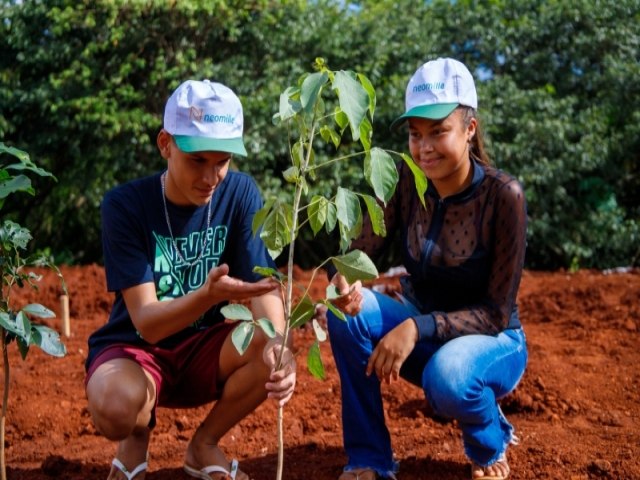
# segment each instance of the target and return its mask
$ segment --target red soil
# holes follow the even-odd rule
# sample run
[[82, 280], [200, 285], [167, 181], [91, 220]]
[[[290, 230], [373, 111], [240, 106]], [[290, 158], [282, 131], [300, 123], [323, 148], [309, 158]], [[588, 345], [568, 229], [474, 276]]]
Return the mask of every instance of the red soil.
[[[607, 274], [593, 271], [565, 272], [525, 272], [519, 296], [521, 315], [529, 341], [530, 360], [526, 374], [515, 392], [502, 402], [503, 409], [516, 428], [522, 443], [508, 450], [513, 479], [640, 479], [640, 354], [638, 332], [640, 325], [640, 270]], [[97, 433], [87, 412], [83, 383], [87, 336], [107, 319], [112, 296], [106, 292], [103, 269], [98, 266], [62, 268], [70, 295], [71, 337], [63, 338], [69, 354], [59, 360], [32, 348], [25, 362], [20, 359], [15, 344], [10, 345], [11, 384], [6, 427], [6, 458], [9, 480], [41, 480], [55, 478], [72, 480], [106, 479], [116, 446]], [[314, 380], [306, 370], [303, 359], [312, 340], [308, 331], [300, 330], [293, 337], [301, 354], [297, 391], [285, 410], [285, 479], [336, 479], [345, 460], [341, 445], [339, 382], [327, 342], [321, 346], [328, 377], [325, 381]], [[400, 479], [466, 479], [470, 475], [456, 424], [432, 417], [420, 390], [403, 381], [383, 387], [387, 415], [397, 457], [401, 462]], [[221, 444], [227, 454], [241, 460], [241, 468], [257, 480], [275, 478], [277, 455], [275, 406], [267, 402], [230, 432]], [[160, 410], [150, 449], [148, 480], [176, 480], [189, 478], [181, 470], [184, 451], [191, 434], [208, 410], [204, 407], [190, 410]], [[40, 292], [18, 292], [15, 304], [37, 301], [60, 313], [59, 286], [54, 275], [47, 273], [40, 285]], [[377, 282], [397, 289], [397, 279], [389, 277]], [[322, 292], [326, 283], [323, 274], [314, 293]], [[60, 319], [47, 323], [60, 331]], [[298, 277], [309, 277], [304, 271]]]

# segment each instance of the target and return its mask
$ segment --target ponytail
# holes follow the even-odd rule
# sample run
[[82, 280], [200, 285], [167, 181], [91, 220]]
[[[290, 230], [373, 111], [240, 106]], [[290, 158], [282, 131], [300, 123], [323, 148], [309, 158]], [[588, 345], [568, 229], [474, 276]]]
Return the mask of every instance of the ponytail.
[[490, 165], [490, 160], [484, 147], [484, 141], [482, 131], [476, 110], [471, 107], [460, 106], [464, 111], [463, 120], [465, 128], [469, 125], [471, 119], [475, 118], [477, 122], [476, 132], [470, 140], [469, 143], [469, 151], [471, 159], [483, 165]]

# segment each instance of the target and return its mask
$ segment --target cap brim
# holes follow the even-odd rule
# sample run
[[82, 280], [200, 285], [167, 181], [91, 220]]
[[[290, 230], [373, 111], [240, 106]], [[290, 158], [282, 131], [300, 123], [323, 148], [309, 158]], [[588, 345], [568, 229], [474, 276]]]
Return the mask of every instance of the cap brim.
[[174, 139], [179, 149], [184, 152], [188, 153], [208, 151], [221, 152], [226, 152], [243, 156], [248, 156], [245, 147], [241, 138], [216, 139], [205, 137], [201, 137], [178, 135], [174, 135]]
[[392, 122], [390, 129], [395, 130], [409, 118], [414, 117], [423, 118], [433, 120], [440, 120], [449, 116], [459, 105], [459, 103], [443, 103], [441, 104], [423, 105], [417, 106], [409, 110]]

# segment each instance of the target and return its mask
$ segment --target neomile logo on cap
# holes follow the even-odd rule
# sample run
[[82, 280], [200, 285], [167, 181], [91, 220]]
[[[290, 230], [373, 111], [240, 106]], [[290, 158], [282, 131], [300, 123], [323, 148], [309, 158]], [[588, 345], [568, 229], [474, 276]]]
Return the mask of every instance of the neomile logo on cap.
[[404, 122], [407, 118], [416, 117], [434, 120], [440, 120], [447, 117], [460, 105], [477, 108], [477, 97], [473, 77], [465, 65], [453, 58], [439, 58], [422, 65], [413, 75], [407, 85], [405, 96], [405, 113], [399, 117], [392, 123], [391, 128], [395, 128]]
[[419, 85], [414, 86], [413, 88], [413, 92], [416, 93], [425, 91], [436, 90], [441, 90], [445, 88], [445, 86], [444, 82], [436, 82], [434, 83], [423, 83]]
[[164, 128], [172, 135], [179, 149], [185, 152], [212, 151], [228, 152], [246, 156], [246, 150], [243, 143], [243, 113], [240, 101], [233, 91], [225, 85], [207, 80], [201, 81], [189, 80], [182, 83], [173, 93], [167, 102], [164, 119]]
[[205, 114], [204, 110], [192, 106], [189, 110], [189, 118], [194, 121], [213, 123], [219, 122], [223, 123], [232, 124], [235, 122], [235, 117], [229, 114], [224, 115], [214, 114]]

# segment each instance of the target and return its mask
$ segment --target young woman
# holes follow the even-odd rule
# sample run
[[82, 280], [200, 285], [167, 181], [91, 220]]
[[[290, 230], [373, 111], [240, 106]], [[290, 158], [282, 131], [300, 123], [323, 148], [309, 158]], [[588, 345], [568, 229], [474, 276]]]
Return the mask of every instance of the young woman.
[[401, 235], [403, 262], [408, 274], [401, 280], [402, 294], [396, 299], [348, 283], [337, 273], [331, 279], [343, 295], [335, 304], [348, 314], [346, 323], [328, 312], [329, 337], [341, 381], [344, 445], [349, 460], [339, 480], [368, 480], [378, 478], [394, 478], [399, 466], [393, 457], [389, 432], [386, 427], [379, 382], [391, 383], [401, 377], [421, 387], [436, 414], [456, 419], [461, 429], [465, 452], [472, 464], [471, 479], [504, 479], [510, 474], [505, 451], [515, 440], [513, 429], [501, 411], [497, 400], [514, 390], [524, 372], [527, 360], [525, 337], [519, 320], [516, 299], [522, 272], [526, 245], [526, 201], [521, 185], [513, 178], [489, 165], [476, 115], [477, 99], [473, 76], [462, 63], [446, 57], [425, 63], [415, 72], [406, 89], [406, 111], [391, 127], [407, 123], [410, 154], [429, 180], [424, 209], [415, 189], [413, 175], [404, 163], [399, 166], [399, 183], [395, 194], [385, 208], [386, 238], [374, 236], [369, 221], [353, 246], [375, 258], [389, 246], [394, 235]]
[[102, 205], [103, 243], [108, 289], [115, 292], [115, 302], [108, 322], [89, 337], [86, 384], [89, 411], [98, 430], [107, 438], [120, 443], [107, 480], [143, 480], [146, 474], [148, 445], [155, 422], [156, 407], [185, 408], [216, 402], [191, 439], [185, 455], [184, 471], [192, 477], [203, 479], [249, 479], [235, 461], [229, 462], [217, 445], [225, 433], [269, 397], [283, 405], [293, 394], [296, 376], [294, 359], [279, 372], [266, 363], [280, 346], [258, 331], [243, 356], [237, 353], [230, 336], [235, 324], [226, 322], [219, 309], [229, 301], [250, 300], [255, 316], [269, 318], [279, 332], [284, 332], [284, 310], [276, 282], [262, 279], [251, 270], [257, 265], [274, 266], [261, 239], [252, 234], [251, 221], [262, 203], [256, 184], [248, 175], [228, 170], [232, 154], [247, 156], [242, 138], [243, 118], [241, 102], [229, 88], [216, 82], [188, 80], [179, 86], [166, 103], [163, 128], [157, 138], [157, 146], [168, 167], [165, 171], [121, 185], [107, 193]]

